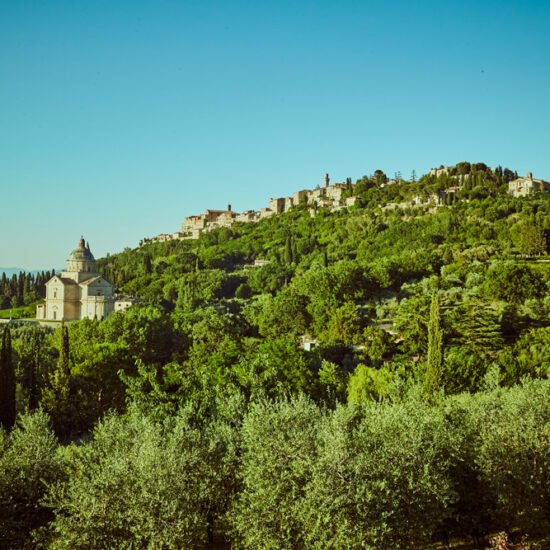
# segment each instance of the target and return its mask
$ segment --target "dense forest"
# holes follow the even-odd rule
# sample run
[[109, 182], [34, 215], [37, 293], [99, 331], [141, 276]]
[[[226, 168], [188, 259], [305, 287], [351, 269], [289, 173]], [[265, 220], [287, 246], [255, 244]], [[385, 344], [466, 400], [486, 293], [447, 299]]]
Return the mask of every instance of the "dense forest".
[[[518, 175], [510, 170], [463, 162], [439, 177], [430, 175], [390, 184], [381, 170], [347, 185], [346, 195], [359, 197], [354, 206], [334, 211], [302, 203], [289, 212], [260, 221], [202, 233], [199, 239], [150, 244], [97, 260], [100, 270], [122, 292], [144, 299], [126, 312], [114, 312], [105, 321], [85, 320], [51, 328], [12, 323], [3, 332], [0, 366], [0, 547], [97, 548], [199, 548], [224, 542], [236, 548], [295, 549], [424, 548], [457, 540], [473, 543], [473, 548], [529, 548], [527, 542], [488, 541], [501, 530], [518, 539], [527, 534], [537, 541], [550, 533], [550, 258], [550, 194], [515, 199], [507, 194], [507, 183]], [[30, 303], [43, 291], [44, 277], [20, 284], [21, 277], [1, 282], [2, 296]], [[459, 185], [439, 207], [424, 199]]]
[[55, 272], [53, 271], [41, 272], [36, 274], [20, 272], [19, 275], [14, 274], [10, 277], [6, 277], [6, 273], [2, 273], [0, 281], [0, 309], [15, 308], [22, 306], [28, 306], [35, 303], [45, 296], [45, 284]]

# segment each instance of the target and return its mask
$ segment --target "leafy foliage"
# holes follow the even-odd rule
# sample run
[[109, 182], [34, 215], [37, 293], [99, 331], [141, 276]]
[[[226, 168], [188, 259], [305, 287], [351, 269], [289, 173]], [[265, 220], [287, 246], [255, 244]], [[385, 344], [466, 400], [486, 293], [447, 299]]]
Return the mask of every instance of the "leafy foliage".
[[[511, 170], [464, 162], [439, 174], [392, 183], [382, 171], [345, 184], [344, 195], [358, 197], [354, 207], [331, 212], [303, 202], [286, 214], [201, 234], [200, 239], [149, 244], [98, 260], [99, 268], [124, 292], [141, 296], [144, 302], [101, 321], [84, 320], [54, 329], [11, 325], [1, 349], [2, 401], [19, 420], [11, 434], [1, 431], [0, 466], [6, 480], [5, 537], [29, 541], [25, 533], [37, 528], [36, 543], [56, 548], [125, 547], [199, 548], [221, 533], [242, 548], [413, 548], [452, 537], [472, 537], [480, 548], [484, 536], [499, 529], [549, 530], [546, 448], [550, 313], [550, 265], [539, 256], [547, 253], [550, 201], [542, 194], [520, 199], [506, 195], [506, 184], [516, 176]], [[4, 304], [26, 303], [35, 295], [25, 276], [0, 282]], [[42, 408], [46, 411], [63, 446], [58, 447]], [[33, 467], [30, 455], [42, 448]]]

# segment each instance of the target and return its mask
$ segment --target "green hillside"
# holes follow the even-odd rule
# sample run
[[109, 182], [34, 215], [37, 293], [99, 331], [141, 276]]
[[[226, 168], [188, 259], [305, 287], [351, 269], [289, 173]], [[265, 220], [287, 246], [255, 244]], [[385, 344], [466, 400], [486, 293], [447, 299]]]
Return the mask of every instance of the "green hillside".
[[[517, 175], [510, 170], [462, 162], [446, 174], [393, 183], [380, 171], [349, 184], [345, 194], [359, 197], [354, 206], [333, 211], [301, 203], [288, 212], [259, 221], [206, 232], [197, 239], [151, 244], [98, 259], [98, 268], [124, 293], [144, 299], [126, 312], [114, 312], [105, 321], [83, 320], [51, 329], [15, 325], [5, 331], [0, 359], [2, 424], [11, 430], [15, 411], [20, 419], [10, 435], [0, 429], [0, 496], [0, 547], [22, 547], [32, 539], [52, 548], [204, 548], [215, 541], [249, 549], [308, 548], [423, 549], [458, 541], [486, 549], [489, 535], [505, 530], [517, 538], [526, 533], [539, 540], [550, 533], [550, 256], [550, 193], [515, 199], [507, 194], [507, 183]], [[4, 283], [15, 302], [39, 291], [31, 286], [17, 295], [16, 282]]]

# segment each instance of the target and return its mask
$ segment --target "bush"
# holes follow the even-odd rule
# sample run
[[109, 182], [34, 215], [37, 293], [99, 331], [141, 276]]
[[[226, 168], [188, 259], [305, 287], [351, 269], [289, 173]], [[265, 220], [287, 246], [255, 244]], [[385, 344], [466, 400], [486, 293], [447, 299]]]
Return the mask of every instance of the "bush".
[[490, 298], [508, 301], [515, 303], [519, 303], [529, 298], [541, 297], [546, 289], [543, 281], [539, 274], [534, 272], [529, 266], [520, 265], [513, 262], [495, 262], [487, 272], [484, 284], [485, 294]]

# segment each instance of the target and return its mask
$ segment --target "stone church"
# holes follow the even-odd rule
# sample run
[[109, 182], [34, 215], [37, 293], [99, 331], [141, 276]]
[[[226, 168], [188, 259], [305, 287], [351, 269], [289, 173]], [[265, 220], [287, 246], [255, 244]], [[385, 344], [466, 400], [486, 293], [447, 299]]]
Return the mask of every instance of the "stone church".
[[111, 282], [96, 271], [95, 259], [90, 250], [89, 245], [81, 238], [77, 248], [72, 251], [67, 261], [67, 270], [53, 276], [46, 284], [46, 298], [44, 303], [37, 306], [36, 316], [38, 319], [71, 321], [86, 318], [104, 319], [114, 310], [114, 286]]

